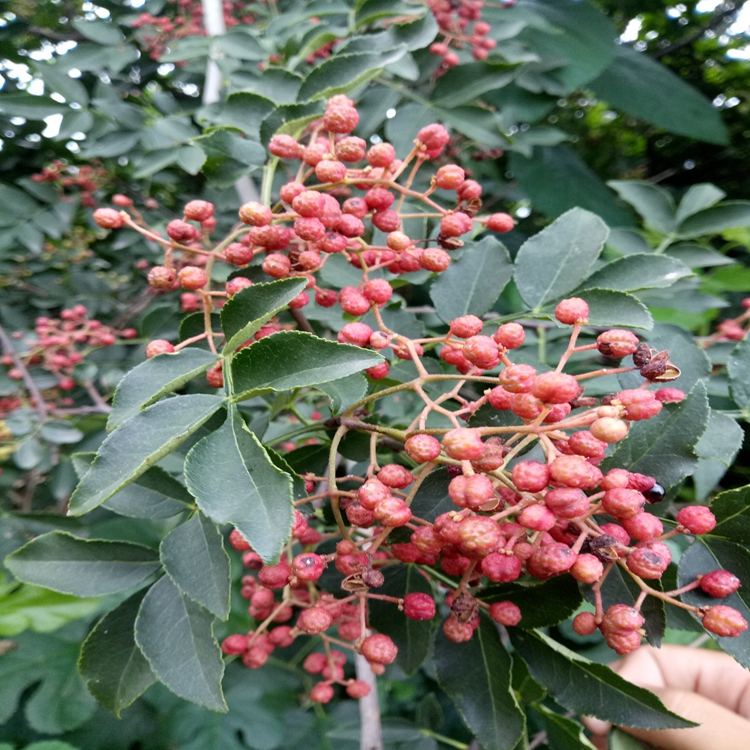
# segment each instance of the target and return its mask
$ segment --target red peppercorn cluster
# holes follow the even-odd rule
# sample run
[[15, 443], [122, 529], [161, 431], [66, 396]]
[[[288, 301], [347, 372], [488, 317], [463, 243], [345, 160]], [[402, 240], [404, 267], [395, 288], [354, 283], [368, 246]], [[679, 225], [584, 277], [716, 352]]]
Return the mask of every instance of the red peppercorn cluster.
[[[672, 557], [666, 540], [675, 535], [707, 533], [715, 522], [708, 508], [693, 505], [680, 511], [675, 529], [665, 532], [661, 520], [644, 509], [666, 494], [655, 478], [616, 468], [603, 473], [599, 466], [609, 446], [625, 439], [633, 423], [650, 419], [686, 395], [670, 385], [653, 391], [649, 385], [673, 382], [680, 374], [667, 352], [653, 350], [628, 330], [602, 331], [593, 343], [577, 344], [590, 315], [587, 301], [576, 297], [560, 300], [555, 309], [556, 322], [573, 330], [556, 369], [544, 372], [511, 357], [525, 343], [525, 328], [516, 322], [491, 325], [471, 314], [452, 320], [445, 334], [413, 339], [386, 326], [381, 310], [394, 296], [394, 285], [373, 273], [382, 269], [402, 276], [424, 269], [439, 274], [450, 265], [452, 251], [475, 229], [508, 232], [514, 219], [502, 213], [479, 217], [482, 189], [458, 164], [444, 163], [449, 134], [441, 124], [428, 125], [417, 132], [412, 150], [399, 160], [391, 143], [369, 145], [354, 134], [360, 115], [353, 101], [338, 95], [328, 102], [325, 114], [297, 138], [279, 134], [271, 139], [269, 149], [289, 175], [273, 207], [250, 201], [239, 208], [241, 227], [211, 249], [212, 204], [197, 201], [167, 225], [165, 238], [131, 218], [127, 210], [99, 209], [94, 219], [103, 227], [129, 226], [165, 246], [164, 263], [149, 271], [149, 285], [162, 292], [182, 288], [182, 308], [209, 311], [253, 282], [241, 274], [231, 277], [222, 290], [213, 290], [207, 264], [222, 261], [239, 268], [254, 264], [270, 279], [305, 278], [307, 288], [289, 305], [292, 315], [267, 322], [246, 345], [301, 321], [313, 294], [318, 307], [339, 306], [348, 318], [337, 334], [339, 342], [369, 349], [412, 363], [417, 377], [394, 388], [413, 393], [425, 405], [410, 424], [398, 428], [363, 419], [381, 395], [377, 390], [325, 426], [335, 430], [330, 451], [335, 454], [348, 431], [361, 429], [373, 438], [369, 466], [362, 476], [348, 475], [340, 489], [337, 476], [304, 475], [308, 496], [296, 504], [329, 502], [339, 531], [326, 530], [326, 543], [340, 535], [335, 551], [317, 546], [323, 537], [298, 513], [292, 537], [277, 565], [266, 565], [236, 531], [231, 540], [247, 567], [258, 572], [242, 580], [256, 625], [249, 635], [235, 634], [225, 641], [224, 651], [241, 656], [248, 667], [263, 666], [271, 649], [287, 646], [303, 634], [320, 639], [324, 652], [313, 654], [304, 668], [323, 677], [311, 692], [312, 701], [327, 702], [339, 683], [353, 696], [365, 688], [354, 686], [333, 646], [362, 653], [377, 672], [397, 657], [396, 647], [386, 634], [370, 632], [369, 602], [374, 598], [389, 601], [414, 620], [432, 619], [438, 612], [434, 594], [421, 593], [398, 598], [379, 594], [385, 564], [414, 563], [434, 582], [450, 614], [443, 620], [443, 634], [457, 643], [472, 639], [482, 608], [498, 623], [512, 628], [524, 615], [515, 601], [484, 601], [483, 585], [570, 575], [594, 590], [595, 612], [580, 614], [574, 626], [581, 632], [600, 629], [608, 643], [621, 654], [638, 647], [642, 638], [642, 602], [650, 595], [687, 607], [675, 597], [695, 587], [714, 597], [738, 584], [730, 571], [704, 577], [677, 591], [663, 593], [648, 583], [661, 577]], [[428, 520], [415, 514], [411, 504], [425, 479], [441, 465], [448, 474], [447, 493], [455, 508]], [[637, 602], [603, 610], [600, 585], [615, 564], [635, 581], [642, 593]], [[747, 626], [739, 613], [720, 605], [691, 608], [712, 632], [737, 635]], [[644, 378], [642, 386], [595, 398], [586, 395], [584, 386], [591, 377], [634, 371]], [[424, 217], [435, 224], [434, 240], [412, 239], [402, 225], [405, 197], [424, 207]], [[319, 272], [334, 254], [361, 273], [359, 282], [338, 290], [326, 287]], [[587, 352], [611, 360], [611, 366], [575, 375], [564, 371], [569, 359]], [[215, 349], [222, 335], [209, 330], [175, 346], [164, 339], [150, 342], [146, 356], [171, 352], [203, 338]], [[334, 598], [320, 582], [327, 565], [343, 575], [344, 598]], [[382, 438], [403, 445], [403, 462], [382, 464], [377, 449]], [[499, 426], [471, 426], [478, 409], [511, 413]], [[412, 189], [415, 174], [438, 159], [424, 192]], [[424, 388], [436, 379], [454, 379], [457, 385], [436, 396]], [[387, 377], [393, 359], [366, 370], [372, 381]], [[210, 386], [224, 384], [220, 364], [207, 372]], [[436, 354], [445, 364], [435, 376], [424, 364]], [[428, 428], [428, 419], [436, 414], [450, 421], [450, 427]], [[534, 442], [541, 447], [540, 461], [522, 456]], [[299, 447], [293, 440], [279, 440], [284, 451]]]
[[[199, 36], [207, 34], [203, 25], [203, 10], [201, 0], [169, 0], [165, 11], [169, 10], [169, 5], [174, 6], [173, 15], [156, 15], [146, 12], [142, 13], [132, 24], [133, 28], [143, 29], [140, 40], [152, 59], [157, 59], [163, 55], [171, 41], [188, 36]], [[240, 23], [253, 24], [255, 16], [247, 12], [246, 7], [250, 4], [241, 0], [222, 0], [225, 27], [230, 28]]]
[[[40, 367], [57, 376], [59, 389], [69, 391], [75, 388], [76, 383], [72, 376], [76, 366], [82, 363], [89, 352], [96, 348], [107, 347], [135, 337], [138, 333], [133, 329], [116, 330], [103, 325], [99, 320], [89, 319], [87, 308], [83, 305], [77, 305], [72, 308], [61, 310], [60, 318], [38, 317], [35, 322], [36, 337], [22, 341], [26, 349], [16, 352], [16, 356], [24, 367]], [[10, 379], [20, 381], [23, 377], [23, 371], [17, 364], [13, 355], [7, 351], [0, 359], [0, 363], [8, 368], [7, 375]]]
[[[262, 667], [276, 648], [287, 648], [300, 636], [317, 636], [324, 649], [307, 655], [302, 668], [312, 675], [320, 675], [320, 680], [310, 691], [310, 701], [328, 703], [334, 697], [334, 685], [342, 685], [351, 698], [365, 697], [371, 689], [365, 681], [345, 677], [347, 658], [342, 651], [332, 648], [334, 644], [362, 654], [376, 674], [382, 674], [386, 665], [393, 663], [398, 649], [389, 637], [380, 633], [368, 634], [367, 597], [361, 591], [340, 599], [314, 587], [330, 563], [351, 582], [356, 577], [362, 590], [382, 585], [383, 577], [376, 566], [389, 558], [385, 551], [369, 556], [362, 553], [357, 544], [349, 540], [339, 541], [334, 554], [321, 555], [312, 551], [322, 538], [321, 534], [308, 526], [307, 518], [296, 510], [288, 560], [266, 566], [238, 531], [230, 533], [230, 543], [235, 550], [243, 552], [243, 565], [257, 574], [243, 576], [241, 594], [249, 602], [248, 613], [259, 625], [246, 634], [233, 634], [223, 640], [222, 649], [225, 654], [240, 657], [244, 665], [253, 669]], [[401, 606], [408, 617], [418, 620], [430, 619], [435, 613], [435, 601], [427, 595], [411, 594], [402, 600], [383, 596]], [[292, 556], [297, 544], [301, 551]]]
[[[209, 235], [215, 227], [214, 206], [206, 201], [192, 201], [185, 206], [183, 216], [166, 224], [166, 238], [130, 217], [131, 200], [124, 196], [113, 196], [113, 203], [125, 210], [102, 208], [94, 212], [94, 221], [103, 228], [117, 229], [125, 225], [161, 242], [166, 249], [163, 265], [154, 266], [148, 273], [149, 286], [160, 293], [182, 290], [180, 301], [183, 312], [211, 311], [242, 289], [252, 285], [252, 281], [241, 275], [231, 277], [221, 292], [212, 290], [205, 264], [219, 260], [242, 269], [262, 258], [261, 268], [270, 280], [292, 277], [307, 278], [307, 289], [289, 304], [293, 310], [306, 307], [313, 296], [317, 305], [328, 308], [338, 305], [348, 315], [361, 316], [373, 310], [377, 316], [393, 295], [393, 287], [386, 279], [369, 277], [381, 268], [399, 276], [423, 270], [439, 274], [451, 265], [450, 251], [463, 245], [461, 238], [480, 228], [504, 234], [514, 227], [513, 217], [503, 212], [477, 218], [482, 188], [456, 164], [444, 164], [435, 170], [425, 193], [410, 189], [419, 168], [443, 155], [451, 136], [441, 124], [426, 125], [416, 135], [412, 151], [401, 161], [392, 145], [384, 141], [371, 146], [352, 134], [360, 119], [353, 101], [342, 95], [329, 100], [324, 118], [311, 124], [302, 139], [276, 134], [269, 143], [269, 151], [290, 166], [298, 162], [297, 176], [280, 187], [280, 201], [272, 208], [253, 201], [241, 206], [238, 213], [243, 226], [210, 251]], [[346, 324], [339, 333], [339, 341], [383, 350], [390, 347], [397, 358], [411, 359], [413, 346], [402, 337], [358, 322]], [[435, 240], [415, 240], [402, 231], [403, 200], [408, 197], [421, 201], [440, 227]], [[337, 290], [324, 287], [316, 276], [332, 255], [339, 255], [363, 274], [361, 284]], [[149, 357], [181, 348], [159, 339], [146, 348]], [[284, 328], [276, 318], [254, 333], [255, 341]], [[371, 378], [382, 379], [389, 374], [388, 362], [367, 371]], [[223, 383], [220, 373], [209, 371], [211, 385]], [[443, 203], [455, 203], [449, 209], [429, 197], [437, 192]], [[377, 231], [386, 235], [376, 242]]]
[[442, 58], [441, 65], [435, 75], [440, 75], [460, 63], [460, 58], [456, 51], [466, 47], [470, 47], [472, 56], [477, 60], [486, 60], [489, 52], [497, 46], [496, 40], [488, 36], [491, 29], [490, 24], [481, 20], [485, 0], [427, 0], [428, 5], [438, 23], [444, 39], [434, 42], [430, 47], [431, 53]]
[[80, 191], [81, 205], [88, 208], [94, 207], [96, 203], [93, 192], [107, 185], [108, 179], [107, 171], [96, 163], [91, 165], [73, 166], [62, 160], [55, 160], [48, 166], [38, 173], [32, 174], [30, 179], [34, 182], [50, 184], [58, 189], [62, 196], [70, 196]]

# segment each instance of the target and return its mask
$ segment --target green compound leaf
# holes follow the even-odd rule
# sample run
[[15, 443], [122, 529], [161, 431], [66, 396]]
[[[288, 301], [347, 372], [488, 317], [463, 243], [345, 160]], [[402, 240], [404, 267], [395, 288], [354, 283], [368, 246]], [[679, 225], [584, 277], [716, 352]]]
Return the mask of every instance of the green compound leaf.
[[79, 671], [89, 691], [98, 701], [119, 718], [121, 711], [133, 703], [157, 679], [135, 642], [134, 629], [137, 615], [142, 601], [146, 594], [145, 590], [136, 593], [103, 617], [89, 634], [82, 646], [79, 662]]
[[[193, 498], [183, 485], [170, 474], [158, 466], [153, 466], [133, 482], [125, 487], [104, 503], [104, 507], [120, 515], [136, 518], [170, 518], [187, 510], [193, 503]], [[88, 472], [96, 456], [93, 452], [74, 454], [71, 458], [76, 473], [80, 479]]]
[[286, 391], [299, 387], [316, 385], [338, 379], [374, 366], [383, 361], [381, 355], [354, 346], [332, 342], [301, 331], [282, 331], [265, 338], [242, 350], [233, 358], [232, 365], [233, 382], [236, 400], [242, 400], [266, 391]]
[[560, 575], [536, 585], [524, 585], [513, 583], [491, 585], [482, 590], [478, 596], [481, 600], [491, 603], [508, 600], [517, 605], [521, 609], [522, 617], [518, 627], [529, 629], [552, 626], [564, 621], [577, 611], [583, 599], [576, 581], [569, 575]]
[[436, 634], [434, 649], [434, 659], [438, 682], [456, 706], [466, 724], [486, 750], [511, 750], [515, 748], [525, 729], [525, 716], [517, 703], [511, 687], [511, 659], [501, 641], [497, 626], [482, 613], [480, 625], [469, 642], [458, 644], [449, 640], [439, 628]]
[[707, 428], [701, 437], [696, 447], [696, 451], [699, 457], [699, 462], [693, 476], [697, 500], [703, 502], [714, 488], [721, 480], [727, 470], [733, 463], [743, 443], [744, 437], [744, 430], [734, 419], [719, 411], [711, 409]]
[[160, 557], [165, 570], [180, 591], [221, 619], [226, 620], [229, 615], [231, 582], [230, 575], [229, 558], [224, 548], [221, 534], [214, 523], [205, 518], [202, 514], [196, 513], [192, 518], [176, 527], [164, 538], [160, 546]]
[[64, 593], [82, 597], [91, 597], [118, 592], [143, 583], [161, 567], [155, 551], [137, 544], [99, 540], [85, 540], [62, 531], [53, 531], [35, 538], [6, 559], [6, 565], [19, 580]]
[[331, 400], [331, 410], [334, 414], [338, 414], [365, 396], [368, 389], [368, 382], [364, 375], [360, 373], [355, 373], [344, 378], [335, 380], [319, 385], [318, 388], [329, 396]]
[[[744, 584], [738, 591], [723, 599], [714, 599], [698, 589], [687, 592], [680, 597], [686, 603], [697, 607], [724, 605], [736, 609], [746, 620], [750, 620], [750, 589], [744, 582], [750, 580], [750, 552], [747, 547], [725, 539], [716, 538], [713, 534], [701, 536], [685, 551], [680, 560], [678, 570], [678, 585], [682, 587], [694, 581], [697, 575], [702, 575], [715, 570], [723, 569], [735, 574]], [[721, 637], [711, 634], [724, 651], [730, 654], [745, 668], [750, 668], [750, 633], [746, 630], [737, 637]]]
[[225, 357], [251, 337], [269, 320], [288, 305], [305, 287], [307, 283], [306, 278], [290, 278], [264, 284], [256, 284], [240, 291], [227, 301], [221, 311], [221, 324], [227, 340], [223, 353]]
[[[576, 291], [574, 295], [583, 299], [589, 304], [589, 314], [588, 318], [590, 325], [605, 327], [614, 326], [622, 326], [650, 330], [653, 326], [653, 319], [646, 306], [635, 297], [624, 292], [601, 289], [586, 289], [580, 292]], [[549, 312], [552, 317], [554, 308], [550, 307]]]
[[141, 604], [135, 624], [135, 641], [150, 665], [157, 678], [179, 697], [215, 711], [223, 712], [227, 710], [221, 688], [224, 666], [219, 646], [212, 632], [213, 616], [183, 595], [168, 576], [164, 576], [150, 588]]
[[539, 631], [527, 631], [512, 627], [509, 632], [514, 647], [526, 663], [533, 678], [553, 695], [557, 703], [580, 714], [593, 716], [616, 724], [651, 729], [683, 728], [695, 725], [669, 711], [654, 694], [623, 679], [605, 665], [592, 662], [564, 647]]
[[725, 202], [697, 212], [683, 220], [678, 227], [678, 237], [683, 238], [691, 238], [721, 233], [728, 229], [750, 226], [750, 201], [727, 201]]
[[186, 348], [173, 354], [161, 354], [140, 364], [128, 372], [119, 383], [107, 425], [108, 430], [113, 430], [144, 408], [154, 403], [164, 396], [178, 389], [191, 380], [204, 372], [217, 361], [217, 357], [210, 352], [195, 348]]
[[[370, 620], [374, 629], [390, 636], [398, 648], [396, 663], [408, 675], [413, 674], [427, 657], [434, 620], [415, 621], [407, 617], [394, 616], [394, 603], [372, 599], [370, 603]], [[428, 579], [414, 565], [397, 565], [384, 568], [385, 584], [377, 589], [379, 594], [402, 598], [410, 593], [425, 593], [433, 596], [434, 592]]]
[[583, 725], [578, 721], [555, 712], [542, 705], [537, 705], [533, 708], [541, 714], [544, 719], [549, 747], [559, 750], [597, 750], [585, 735]]
[[750, 340], [746, 337], [737, 344], [727, 363], [730, 395], [747, 420], [750, 415]]
[[598, 216], [580, 208], [574, 208], [564, 214], [543, 230], [526, 241], [517, 253], [515, 264], [515, 281], [523, 301], [535, 310], [539, 310], [545, 305], [563, 296], [577, 287], [599, 255], [609, 232], [608, 228]]
[[87, 617], [95, 612], [101, 603], [99, 598], [81, 598], [55, 592], [48, 589], [27, 584], [13, 588], [8, 593], [0, 594], [0, 637], [15, 636], [27, 630], [31, 630], [37, 633], [48, 633], [56, 630], [71, 621]]
[[137, 414], [109, 435], [98, 451], [97, 457], [88, 473], [82, 479], [70, 500], [69, 515], [81, 515], [100, 505], [143, 474], [152, 466], [175, 449], [202, 426], [212, 416], [224, 406], [224, 401], [218, 396], [197, 394], [180, 396], [156, 403]]
[[600, 268], [587, 278], [580, 289], [599, 288], [625, 292], [633, 292], [645, 289], [668, 287], [680, 279], [694, 275], [690, 269], [679, 261], [669, 256], [639, 253], [617, 259]]
[[254, 434], [247, 429], [237, 409], [233, 407], [222, 427], [199, 441], [188, 454], [185, 467], [186, 483], [202, 511], [216, 523], [232, 523], [245, 537], [266, 563], [275, 562], [290, 535], [293, 512], [292, 478], [275, 466]]
[[691, 474], [698, 462], [696, 447], [708, 424], [709, 409], [705, 383], [699, 380], [682, 402], [671, 404], [665, 404], [660, 414], [649, 420], [632, 423], [628, 437], [620, 443], [614, 453], [601, 467], [604, 472], [613, 467], [625, 468], [630, 471], [653, 476], [668, 490]]
[[304, 102], [315, 99], [326, 99], [338, 94], [345, 94], [379, 75], [386, 66], [400, 59], [406, 52], [406, 45], [401, 45], [393, 49], [382, 52], [373, 52], [354, 54], [337, 54], [312, 70], [301, 85], [297, 101]]
[[32, 729], [43, 734], [60, 734], [75, 729], [91, 719], [97, 708], [96, 702], [86, 689], [85, 685], [76, 668], [80, 647], [80, 638], [72, 638], [68, 627], [65, 632], [40, 635], [26, 632], [14, 640], [18, 648], [0, 657], [0, 723], [6, 723], [15, 712], [24, 692], [29, 690], [24, 705], [25, 717]]
[[[615, 55], [612, 64], [589, 84], [599, 99], [607, 101], [611, 105], [668, 131], [713, 143], [724, 144], [728, 142], [727, 133], [719, 112], [703, 94], [680, 78], [667, 67], [633, 49], [628, 45], [610, 46]], [[653, 96], [654, 91], [660, 92], [660, 96]]]
[[710, 534], [746, 545], [750, 537], [750, 484], [740, 488], [724, 492], [718, 495], [711, 501], [710, 508], [717, 520], [716, 528]]
[[664, 235], [668, 235], [674, 231], [676, 226], [675, 207], [672, 197], [667, 191], [657, 185], [649, 182], [633, 180], [614, 180], [606, 183], [612, 188], [642, 216], [647, 225]]
[[475, 243], [470, 243], [458, 260], [452, 263], [435, 281], [429, 291], [439, 317], [446, 322], [467, 314], [482, 316], [491, 309], [513, 274], [513, 266], [507, 249], [495, 237], [489, 236]]

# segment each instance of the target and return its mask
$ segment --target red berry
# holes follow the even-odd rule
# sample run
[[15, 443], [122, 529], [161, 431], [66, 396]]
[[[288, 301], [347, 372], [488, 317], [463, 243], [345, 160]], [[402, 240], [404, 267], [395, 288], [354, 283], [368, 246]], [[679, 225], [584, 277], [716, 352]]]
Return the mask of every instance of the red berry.
[[474, 365], [482, 369], [493, 369], [500, 361], [497, 345], [491, 337], [487, 336], [475, 335], [465, 341], [462, 351], [463, 356]]
[[475, 474], [470, 476], [460, 475], [451, 479], [448, 488], [448, 495], [458, 507], [477, 510], [494, 498], [494, 488], [490, 479], [485, 474]]
[[686, 529], [690, 534], [703, 534], [708, 533], [714, 529], [716, 525], [716, 519], [713, 513], [707, 507], [701, 506], [689, 506], [680, 510], [677, 516], [678, 523]]
[[226, 247], [224, 251], [224, 258], [231, 264], [240, 266], [248, 264], [253, 258], [254, 254], [252, 248], [236, 242]]
[[316, 581], [322, 574], [325, 567], [325, 562], [320, 556], [314, 553], [303, 553], [296, 556], [292, 562], [292, 572], [299, 580], [308, 581]]
[[334, 695], [334, 687], [328, 683], [320, 682], [313, 687], [310, 693], [310, 700], [315, 703], [325, 704], [330, 702]]
[[683, 391], [676, 388], [663, 388], [654, 392], [655, 398], [662, 403], [676, 403], [682, 401], [687, 396]]
[[517, 364], [519, 365], [511, 365], [502, 370], [499, 376], [499, 383], [508, 391], [514, 393], [528, 393], [532, 390], [536, 377], [536, 370], [529, 365]]
[[308, 655], [303, 662], [302, 668], [310, 674], [320, 674], [327, 665], [328, 663], [325, 654], [316, 652]]
[[304, 610], [300, 614], [296, 624], [297, 628], [310, 635], [315, 635], [324, 632], [330, 627], [333, 622], [333, 617], [328, 610], [320, 606], [314, 606]]
[[356, 128], [359, 120], [359, 114], [354, 107], [342, 105], [329, 106], [323, 118], [324, 127], [330, 132], [344, 134], [349, 133]]
[[146, 348], [146, 357], [149, 359], [159, 354], [172, 353], [175, 351], [175, 347], [169, 342], [165, 340], [161, 340], [157, 339], [150, 342]]
[[506, 233], [512, 230], [515, 224], [513, 217], [506, 213], [497, 213], [491, 215], [487, 220], [486, 225], [489, 230], [499, 233]]
[[449, 457], [459, 460], [474, 460], [480, 457], [484, 452], [485, 446], [481, 438], [481, 433], [478, 429], [472, 428], [454, 428], [446, 433], [443, 437], [443, 448]]
[[741, 587], [741, 582], [738, 577], [726, 570], [717, 570], [704, 575], [700, 580], [700, 588], [711, 597], [718, 598], [723, 598], [730, 595], [736, 591]]
[[268, 147], [270, 153], [284, 159], [298, 159], [302, 157], [303, 150], [303, 146], [296, 141], [292, 136], [284, 134], [277, 134], [272, 137]]
[[222, 641], [221, 646], [222, 652], [227, 655], [239, 655], [245, 652], [248, 647], [248, 641], [247, 636], [240, 634], [234, 634], [228, 636]]
[[583, 457], [575, 455], [567, 456], [563, 455], [553, 460], [549, 467], [552, 480], [558, 484], [581, 489], [592, 489], [598, 485], [602, 477], [601, 471], [590, 463]]
[[460, 643], [469, 641], [473, 636], [474, 630], [469, 623], [462, 623], [454, 617], [449, 617], [443, 624], [442, 629], [445, 636], [453, 642]]
[[362, 347], [367, 346], [373, 332], [369, 325], [359, 322], [352, 322], [344, 325], [337, 336], [337, 340], [341, 343], [350, 344]]
[[292, 572], [288, 564], [281, 562], [273, 566], [265, 566], [261, 568], [258, 574], [258, 580], [266, 587], [270, 589], [282, 589], [288, 582]]
[[405, 467], [398, 464], [387, 464], [382, 467], [379, 472], [377, 477], [380, 482], [388, 487], [396, 489], [403, 489], [409, 486], [414, 480], [414, 475]]
[[556, 519], [555, 515], [545, 505], [534, 504], [523, 509], [517, 518], [518, 523], [525, 528], [535, 531], [547, 531], [555, 525]]
[[607, 417], [602, 417], [594, 421], [589, 428], [592, 435], [605, 443], [613, 443], [618, 442], [626, 437], [628, 432], [628, 427], [627, 423], [617, 418]]
[[437, 172], [435, 178], [435, 183], [439, 188], [449, 190], [455, 190], [465, 181], [465, 173], [463, 169], [456, 165], [452, 164], [440, 167]]
[[466, 315], [455, 319], [450, 322], [450, 332], [456, 336], [467, 339], [471, 337], [476, 336], [481, 333], [483, 327], [483, 323], [481, 319], [473, 315]]
[[459, 532], [463, 548], [470, 552], [485, 556], [496, 550], [502, 542], [502, 535], [496, 521], [484, 516], [474, 516], [463, 520], [460, 526]]
[[552, 372], [547, 372], [537, 376], [533, 383], [531, 391], [535, 397], [548, 404], [558, 404], [567, 403], [576, 398], [579, 392], [579, 388], [578, 381], [573, 377], [567, 374]]
[[182, 243], [189, 242], [195, 239], [200, 234], [194, 226], [189, 224], [179, 219], [169, 222], [166, 228], [166, 232], [169, 237], [175, 241]]
[[419, 621], [432, 619], [435, 615], [436, 611], [436, 606], [432, 597], [425, 593], [409, 593], [404, 598], [404, 613], [408, 618]]
[[108, 208], [99, 208], [94, 212], [93, 217], [94, 222], [100, 227], [110, 229], [117, 229], [122, 227], [124, 223], [124, 220], [120, 213], [114, 209]]
[[632, 538], [641, 541], [648, 541], [663, 534], [663, 526], [660, 520], [655, 516], [649, 513], [642, 512], [632, 517], [622, 519], [621, 522], [623, 527]]
[[237, 551], [246, 551], [251, 549], [249, 542], [245, 538], [237, 529], [233, 529], [230, 533], [229, 538], [230, 545]]
[[420, 265], [426, 270], [439, 273], [447, 269], [451, 262], [450, 254], [440, 248], [426, 248], [420, 257]]
[[597, 627], [596, 619], [594, 614], [590, 612], [581, 612], [573, 619], [572, 626], [574, 631], [581, 636], [585, 636], [593, 634], [596, 631]]
[[398, 650], [391, 638], [383, 634], [373, 634], [364, 639], [361, 646], [361, 653], [368, 661], [378, 664], [390, 664], [394, 662], [397, 656]]
[[356, 680], [347, 685], [346, 690], [347, 693], [351, 698], [358, 699], [365, 697], [371, 692], [370, 686], [362, 680]]
[[621, 358], [634, 353], [640, 343], [637, 337], [630, 331], [618, 329], [612, 329], [599, 335], [597, 339], [597, 348], [600, 353], [607, 357], [616, 358]]
[[522, 617], [520, 608], [515, 604], [509, 601], [494, 602], [490, 607], [489, 614], [498, 623], [505, 626], [515, 626], [521, 621]]
[[506, 583], [515, 580], [521, 575], [522, 569], [521, 562], [516, 556], [512, 555], [502, 554], [494, 552], [484, 557], [481, 563], [481, 569], [484, 575], [492, 582]]
[[526, 563], [527, 571], [535, 577], [544, 578], [562, 573], [569, 570], [575, 563], [577, 556], [565, 543], [553, 543], [536, 549]]
[[442, 217], [440, 224], [440, 229], [442, 234], [448, 237], [456, 237], [467, 233], [471, 231], [473, 224], [472, 220], [467, 214], [461, 213], [455, 213]]
[[588, 458], [601, 458], [604, 454], [606, 444], [598, 439], [588, 430], [582, 430], [572, 434], [568, 440], [568, 448], [576, 455]]
[[582, 490], [574, 488], [556, 488], [547, 492], [544, 498], [546, 506], [555, 514], [557, 518], [566, 519], [576, 518], [584, 514], [589, 509], [589, 500]]
[[202, 289], [208, 283], [208, 278], [204, 270], [196, 267], [189, 266], [183, 268], [179, 271], [177, 276], [179, 284], [185, 289], [194, 290]]
[[250, 279], [239, 276], [227, 281], [225, 285], [225, 291], [230, 298], [243, 289], [252, 286], [252, 282]]
[[430, 435], [414, 435], [406, 440], [404, 448], [407, 454], [413, 460], [418, 463], [425, 463], [433, 460], [439, 456], [441, 452], [441, 444], [436, 438]]
[[514, 323], [507, 323], [500, 326], [493, 337], [498, 344], [506, 349], [511, 350], [518, 348], [523, 345], [525, 338], [525, 330], [520, 324]]
[[529, 460], [524, 460], [517, 463], [512, 469], [511, 476], [514, 484], [519, 491], [535, 492], [539, 492], [546, 488], [550, 480], [550, 471], [548, 465], [539, 461]]
[[412, 519], [412, 512], [402, 499], [394, 497], [390, 497], [379, 502], [374, 511], [375, 518], [382, 524], [389, 527], [398, 527], [406, 525]]
[[717, 605], [706, 611], [703, 617], [703, 625], [705, 629], [722, 637], [736, 637], [742, 634], [747, 628], [748, 624], [739, 612], [733, 608], [723, 605]]
[[370, 301], [378, 305], [384, 305], [389, 301], [393, 293], [393, 289], [389, 283], [383, 279], [374, 279], [367, 282], [362, 290], [365, 297]]
[[174, 271], [162, 266], [155, 266], [149, 271], [147, 279], [150, 286], [156, 289], [173, 289], [177, 279], [177, 276]]
[[645, 503], [645, 499], [642, 493], [630, 489], [620, 488], [616, 488], [606, 491], [602, 500], [602, 507], [604, 511], [613, 516], [623, 519], [632, 518], [642, 512]]
[[390, 167], [396, 156], [395, 148], [389, 143], [380, 143], [371, 147], [367, 153], [367, 160], [370, 165], [377, 168], [386, 168]]
[[586, 553], [579, 555], [570, 569], [571, 576], [582, 583], [592, 584], [599, 580], [603, 574], [604, 566], [602, 562], [593, 555]]
[[[650, 546], [637, 546], [627, 558], [627, 566], [634, 573], [642, 578], [649, 579], [658, 579], [666, 569], [671, 561], [671, 554], [666, 546], [658, 542], [647, 542], [642, 544]], [[654, 545], [662, 545], [657, 547]]]
[[193, 221], [202, 222], [206, 221], [214, 215], [214, 204], [210, 202], [201, 200], [194, 200], [187, 203], [184, 209], [184, 214], [185, 218]]
[[558, 321], [564, 324], [572, 325], [578, 322], [583, 322], [587, 321], [589, 313], [589, 308], [585, 300], [578, 298], [569, 298], [561, 301], [556, 307], [555, 312], [555, 316]]

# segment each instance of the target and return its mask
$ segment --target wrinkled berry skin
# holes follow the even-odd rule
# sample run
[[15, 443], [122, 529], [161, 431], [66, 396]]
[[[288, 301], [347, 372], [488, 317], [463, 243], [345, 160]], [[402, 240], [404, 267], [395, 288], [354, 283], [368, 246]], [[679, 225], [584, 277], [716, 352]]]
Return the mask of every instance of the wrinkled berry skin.
[[708, 595], [715, 598], [724, 598], [730, 595], [736, 591], [741, 587], [741, 582], [738, 577], [726, 570], [718, 570], [706, 574], [700, 580], [700, 588]]
[[710, 632], [723, 637], [736, 637], [742, 634], [747, 628], [748, 624], [738, 611], [730, 607], [723, 605], [718, 605], [710, 608], [704, 615], [703, 620], [703, 627]]
[[436, 611], [436, 606], [432, 597], [424, 593], [409, 593], [404, 598], [404, 613], [408, 618], [419, 621], [432, 619], [435, 615]]
[[716, 525], [716, 519], [712, 512], [705, 506], [689, 506], [680, 510], [677, 516], [678, 523], [684, 527], [688, 532], [698, 535], [708, 533], [714, 529]]
[[520, 608], [515, 604], [509, 601], [494, 602], [490, 607], [489, 614], [496, 622], [505, 626], [515, 626], [522, 620], [522, 614]]
[[365, 638], [361, 646], [361, 653], [369, 662], [386, 665], [394, 662], [397, 656], [398, 650], [391, 638], [383, 634], [376, 633]]

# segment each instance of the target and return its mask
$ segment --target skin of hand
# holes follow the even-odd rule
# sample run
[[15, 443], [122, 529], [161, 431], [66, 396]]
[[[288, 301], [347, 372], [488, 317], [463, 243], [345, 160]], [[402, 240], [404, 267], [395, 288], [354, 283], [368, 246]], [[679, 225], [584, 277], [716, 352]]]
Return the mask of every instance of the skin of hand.
[[[722, 652], [665, 644], [660, 650], [645, 646], [610, 666], [624, 679], [653, 691], [670, 710], [700, 725], [694, 728], [662, 730], [647, 730], [625, 727], [620, 729], [653, 746], [666, 750], [745, 750], [750, 749], [750, 673], [730, 656]], [[592, 743], [602, 750], [607, 749], [607, 736], [612, 724], [586, 716], [583, 722], [593, 734]]]

